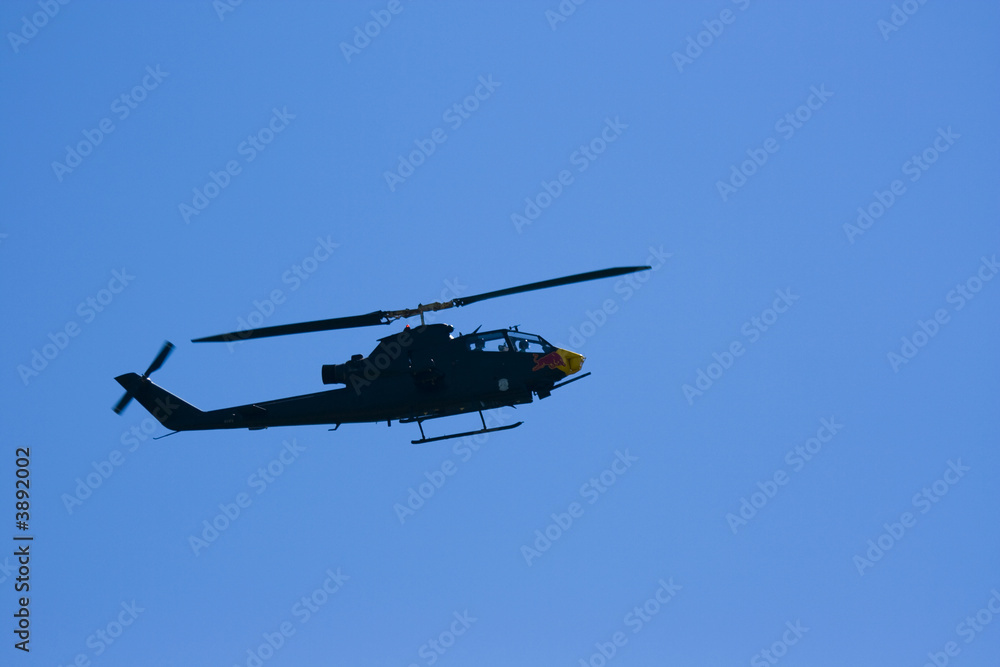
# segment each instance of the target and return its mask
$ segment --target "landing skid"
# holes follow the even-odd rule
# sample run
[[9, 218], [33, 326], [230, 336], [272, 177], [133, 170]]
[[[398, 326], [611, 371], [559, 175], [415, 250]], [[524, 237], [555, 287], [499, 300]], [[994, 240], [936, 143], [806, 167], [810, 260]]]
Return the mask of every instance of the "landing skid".
[[523, 420], [515, 423], [499, 427], [487, 428], [482, 411], [478, 411], [484, 428], [478, 430], [427, 438], [424, 433], [422, 427], [422, 422], [434, 417], [424, 419], [414, 418], [404, 420], [400, 420], [401, 423], [416, 422], [421, 432], [421, 439], [411, 441], [412, 444], [420, 444], [462, 437], [470, 436], [507, 430], [515, 428], [523, 424]]

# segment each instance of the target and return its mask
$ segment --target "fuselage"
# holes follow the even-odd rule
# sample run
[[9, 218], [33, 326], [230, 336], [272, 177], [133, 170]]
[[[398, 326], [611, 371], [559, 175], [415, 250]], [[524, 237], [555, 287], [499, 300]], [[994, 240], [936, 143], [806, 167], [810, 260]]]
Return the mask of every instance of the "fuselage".
[[344, 364], [323, 367], [323, 382], [345, 384], [342, 388], [202, 412], [134, 373], [118, 377], [119, 382], [167, 427], [176, 430], [194, 430], [240, 428], [258, 429], [280, 426], [414, 420], [458, 414], [532, 402], [534, 395], [545, 398], [556, 383], [581, 369], [584, 359], [581, 355], [554, 347], [539, 336], [513, 330], [482, 331], [453, 338], [451, 325], [435, 324], [406, 329], [382, 339], [369, 356], [356, 355]]

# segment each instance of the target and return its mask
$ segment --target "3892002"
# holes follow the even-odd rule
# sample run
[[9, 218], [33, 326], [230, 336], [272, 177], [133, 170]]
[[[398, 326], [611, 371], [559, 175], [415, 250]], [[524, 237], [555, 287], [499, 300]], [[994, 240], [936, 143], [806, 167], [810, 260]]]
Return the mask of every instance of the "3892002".
[[30, 476], [29, 464], [30, 464], [30, 448], [17, 448], [15, 452], [16, 459], [15, 462], [16, 467], [15, 472], [16, 477], [15, 486], [16, 502], [15, 506], [18, 511], [16, 518], [19, 521], [27, 521], [29, 517], [27, 513], [30, 506], [29, 502]]

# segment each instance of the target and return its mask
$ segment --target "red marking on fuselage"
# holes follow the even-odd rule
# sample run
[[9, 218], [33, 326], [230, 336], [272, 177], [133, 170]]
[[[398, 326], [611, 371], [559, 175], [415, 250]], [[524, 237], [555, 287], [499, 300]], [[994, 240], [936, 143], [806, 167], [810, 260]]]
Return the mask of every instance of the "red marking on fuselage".
[[545, 367], [552, 369], [566, 365], [564, 360], [558, 352], [553, 351], [540, 357], [536, 354], [534, 356], [534, 366], [532, 370], [535, 371], [539, 370]]

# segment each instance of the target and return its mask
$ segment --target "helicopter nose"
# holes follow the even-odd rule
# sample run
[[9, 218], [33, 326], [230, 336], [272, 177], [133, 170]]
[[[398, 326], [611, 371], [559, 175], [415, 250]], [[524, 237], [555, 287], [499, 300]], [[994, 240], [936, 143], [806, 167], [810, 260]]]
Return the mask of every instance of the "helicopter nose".
[[585, 360], [584, 356], [580, 354], [566, 350], [559, 349], [559, 351], [564, 361], [564, 365], [562, 367], [567, 376], [576, 373], [580, 371]]

